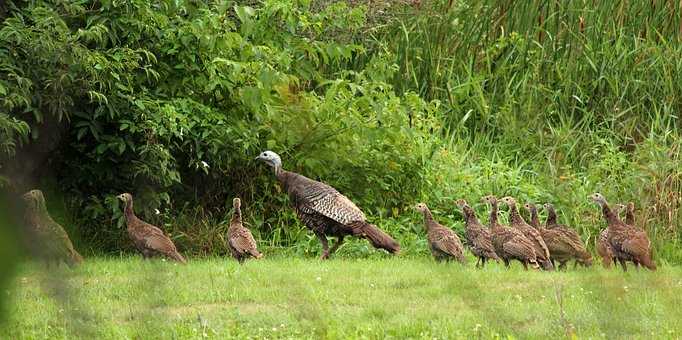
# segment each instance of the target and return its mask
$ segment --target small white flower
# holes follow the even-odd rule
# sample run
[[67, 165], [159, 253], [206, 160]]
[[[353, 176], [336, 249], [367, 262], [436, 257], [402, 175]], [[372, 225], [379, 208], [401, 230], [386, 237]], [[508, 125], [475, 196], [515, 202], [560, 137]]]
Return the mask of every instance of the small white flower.
[[155, 209], [155, 214], [158, 215], [160, 214], [160, 211], [157, 209]]
[[281, 325], [280, 323], [280, 328], [284, 328], [285, 326], [286, 325], [282, 323]]
[[207, 162], [203, 161], [201, 161], [202, 166], [205, 168], [209, 168], [209, 164]]
[[276, 326], [275, 328], [274, 326], [272, 329], [273, 332], [276, 332], [277, 330]]
[[316, 281], [318, 281], [318, 282], [322, 280], [322, 278], [318, 276], [317, 278], [316, 276]]

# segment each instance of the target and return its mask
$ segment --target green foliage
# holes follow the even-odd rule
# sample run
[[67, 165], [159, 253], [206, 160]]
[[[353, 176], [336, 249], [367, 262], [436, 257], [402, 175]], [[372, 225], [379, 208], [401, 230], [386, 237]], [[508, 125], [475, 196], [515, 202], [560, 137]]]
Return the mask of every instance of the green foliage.
[[[423, 254], [424, 246], [421, 218], [410, 209], [418, 200], [430, 203], [439, 219], [460, 231], [463, 223], [452, 202], [461, 196], [474, 203], [482, 219], [486, 211], [477, 201], [484, 194], [515, 195], [519, 200], [554, 201], [564, 221], [579, 230], [590, 243], [603, 224], [586, 195], [599, 190], [614, 202], [633, 200], [638, 206], [638, 224], [647, 226], [660, 258], [681, 262], [679, 220], [681, 216], [680, 129], [682, 54], [679, 32], [679, 10], [676, 6], [610, 2], [601, 3], [525, 1], [428, 2], [411, 6], [372, 1], [363, 6], [344, 2], [267, 0], [255, 3], [224, 1], [141, 1], [66, 2], [47, 0], [27, 2], [11, 1], [0, 27], [0, 151], [9, 156], [0, 173], [16, 159], [28, 179], [0, 178], [18, 187], [25, 182], [58, 188], [69, 198], [65, 225], [74, 225], [86, 243], [101, 252], [128, 248], [117, 193], [133, 192], [139, 216], [166, 229], [183, 251], [199, 254], [225, 253], [224, 231], [233, 196], [242, 196], [246, 218], [262, 245], [309, 256], [318, 252], [317, 240], [301, 227], [269, 169], [252, 161], [261, 150], [272, 149], [282, 155], [285, 168], [331, 184], [357, 203], [373, 221], [399, 238], [406, 253]], [[50, 145], [45, 161], [27, 162], [21, 146]], [[364, 256], [372, 251], [362, 242], [347, 245], [341, 250]]]

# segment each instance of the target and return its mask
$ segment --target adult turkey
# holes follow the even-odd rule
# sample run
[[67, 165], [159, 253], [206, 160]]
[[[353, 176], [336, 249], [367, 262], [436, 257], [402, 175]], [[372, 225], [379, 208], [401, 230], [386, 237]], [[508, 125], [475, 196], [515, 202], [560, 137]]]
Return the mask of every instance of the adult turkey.
[[62, 226], [52, 219], [47, 210], [44, 196], [41, 190], [34, 189], [24, 194], [22, 197], [26, 205], [24, 220], [29, 233], [30, 247], [40, 259], [44, 261], [48, 267], [54, 262], [58, 267], [62, 262], [72, 267], [83, 262], [82, 256], [75, 250], [71, 241], [67, 233]]
[[489, 195], [482, 198], [482, 202], [489, 204], [491, 208], [490, 212], [489, 223], [491, 234], [491, 240], [496, 253], [504, 262], [506, 267], [509, 267], [511, 260], [517, 260], [522, 263], [524, 269], [528, 270], [528, 264], [531, 264], [533, 268], [538, 269], [539, 267], [536, 254], [533, 245], [527, 237], [519, 231], [514, 229], [502, 226], [498, 221], [498, 202], [496, 196]]
[[599, 193], [595, 193], [589, 196], [591, 200], [598, 204], [607, 223], [607, 239], [612, 249], [614, 258], [620, 263], [624, 271], [627, 271], [626, 261], [631, 261], [636, 264], [640, 264], [651, 270], [656, 270], [656, 266], [651, 257], [650, 242], [645, 232], [636, 229], [623, 223], [612, 210], [604, 196]]
[[538, 262], [544, 270], [553, 270], [553, 266], [550, 259], [550, 252], [539, 231], [528, 224], [525, 221], [521, 216], [516, 205], [516, 201], [513, 197], [508, 196], [501, 199], [509, 207], [510, 215], [510, 224], [512, 228], [518, 230], [526, 236], [532, 242], [537, 258]]
[[228, 230], [228, 245], [232, 255], [238, 262], [243, 263], [247, 258], [252, 257], [258, 259], [262, 258], [263, 256], [257, 249], [256, 242], [248, 228], [244, 227], [242, 223], [241, 204], [241, 200], [238, 198], [233, 198], [233, 205], [234, 210]]
[[491, 259], [499, 262], [500, 259], [496, 253], [492, 243], [490, 230], [481, 224], [477, 218], [474, 211], [465, 200], [461, 199], [456, 201], [457, 206], [461, 209], [465, 219], [465, 236], [466, 242], [472, 252], [478, 259], [475, 267], [484, 267], [487, 260]]
[[185, 259], [177, 250], [174, 244], [169, 237], [164, 234], [159, 228], [155, 226], [143, 221], [136, 216], [133, 209], [133, 196], [129, 193], [124, 193], [117, 196], [124, 204], [124, 213], [127, 226], [127, 231], [137, 250], [140, 251], [145, 259], [158, 255], [163, 256], [181, 263], [186, 263]]
[[549, 250], [552, 263], [555, 267], [557, 262], [559, 262], [559, 269], [565, 269], [567, 261], [575, 260], [574, 268], [579, 263], [587, 267], [592, 265], [592, 257], [586, 249], [576, 231], [560, 224], [556, 222], [556, 214], [552, 205], [548, 203], [543, 206], [548, 210], [548, 216], [545, 225], [540, 224], [537, 206], [532, 203], [526, 203], [524, 206], [531, 216], [529, 224], [539, 231]]
[[[400, 244], [376, 226], [367, 222], [364, 213], [351, 201], [332, 187], [324, 183], [312, 180], [302, 175], [283, 170], [280, 156], [271, 151], [264, 151], [256, 158], [274, 169], [275, 176], [284, 187], [287, 192], [299, 218], [307, 227], [313, 231], [320, 241], [323, 248], [322, 259], [328, 259], [330, 255], [334, 253], [344, 241], [344, 237], [348, 235], [366, 238], [375, 248], [380, 248], [394, 254], [400, 251]], [[328, 246], [327, 236], [337, 237], [337, 241], [331, 249]]]
[[440, 224], [434, 220], [431, 212], [425, 203], [418, 203], [415, 208], [415, 209], [423, 214], [424, 218], [424, 223], [427, 234], [427, 238], [432, 254], [436, 260], [443, 261], [456, 260], [465, 265], [466, 261], [463, 252], [463, 246], [459, 238], [455, 232], [448, 228]]

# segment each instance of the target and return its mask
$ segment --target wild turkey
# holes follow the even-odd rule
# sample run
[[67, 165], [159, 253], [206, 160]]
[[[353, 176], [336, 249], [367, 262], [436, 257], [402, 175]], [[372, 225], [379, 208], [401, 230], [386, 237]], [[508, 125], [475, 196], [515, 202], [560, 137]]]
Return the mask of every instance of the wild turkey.
[[[320, 241], [323, 248], [322, 259], [326, 259], [337, 250], [344, 240], [344, 236], [351, 235], [365, 238], [376, 248], [382, 248], [393, 254], [399, 253], [400, 246], [394, 239], [377, 227], [367, 222], [364, 213], [349, 199], [327, 184], [312, 180], [299, 174], [283, 170], [280, 156], [271, 151], [264, 151], [255, 159], [262, 161], [274, 169], [275, 175], [287, 192], [293, 204], [298, 217], [307, 227], [313, 231]], [[328, 246], [327, 236], [335, 236], [338, 240], [330, 250]]]
[[[646, 235], [646, 231], [642, 228], [635, 226], [634, 207], [634, 203], [629, 201], [626, 205], [622, 204], [616, 204], [615, 207], [617, 212], [616, 215], [621, 221], [624, 221], [627, 226], [632, 228]], [[640, 263], [635, 260], [633, 262], [637, 269], [639, 267]], [[622, 212], [625, 212], [625, 220], [619, 218]], [[651, 249], [650, 240], [647, 246]], [[647, 238], [648, 241], [648, 235]]]
[[415, 208], [424, 215], [424, 224], [426, 229], [428, 242], [432, 253], [435, 259], [439, 261], [448, 261], [454, 259], [465, 265], [466, 261], [463, 252], [463, 246], [459, 238], [455, 232], [448, 228], [441, 225], [433, 219], [433, 217], [429, 209], [425, 203], [418, 203]]
[[511, 227], [523, 233], [532, 243], [537, 257], [537, 260], [544, 270], [553, 270], [553, 266], [550, 260], [550, 253], [539, 231], [526, 223], [519, 213], [515, 199], [509, 196], [502, 198], [502, 201], [506, 203], [509, 208], [510, 214], [510, 223]]
[[635, 207], [633, 202], [628, 202], [626, 206], [626, 216], [625, 223], [628, 225], [635, 227], [635, 218], [634, 213]]
[[585, 251], [576, 262], [586, 266], [591, 266], [592, 262], [592, 257], [577, 231], [576, 230], [565, 225], [559, 224], [557, 221], [557, 216], [556, 211], [554, 207], [551, 203], [545, 203], [543, 206], [547, 212], [547, 218], [545, 222], [545, 227], [548, 229], [556, 230], [562, 233], [572, 240], [576, 245], [580, 245], [581, 248], [577, 248]]
[[233, 198], [233, 205], [234, 211], [228, 230], [228, 245], [233, 257], [241, 263], [249, 257], [253, 257], [259, 260], [263, 256], [259, 251], [258, 253], [256, 242], [249, 229], [248, 229], [242, 225], [241, 206], [241, 202], [239, 198]]
[[136, 216], [133, 209], [133, 199], [131, 193], [124, 193], [116, 197], [125, 203], [124, 211], [128, 234], [137, 250], [140, 251], [145, 259], [149, 258], [156, 255], [161, 255], [182, 263], [186, 263], [185, 259], [177, 250], [173, 242], [157, 227], [143, 221]]
[[625, 272], [627, 270], [626, 261], [631, 261], [636, 264], [640, 264], [651, 270], [656, 270], [656, 266], [651, 257], [650, 242], [645, 232], [631, 227], [622, 222], [611, 209], [603, 195], [599, 193], [594, 193], [589, 197], [601, 207], [603, 215], [607, 223], [607, 239], [613, 252], [614, 258], [618, 260]]
[[596, 249], [598, 254], [602, 259], [602, 264], [604, 268], [610, 268], [611, 264], [614, 263], [614, 259], [613, 250], [608, 240], [608, 229], [602, 229], [596, 242]]
[[530, 224], [539, 231], [549, 250], [552, 263], [555, 267], [555, 262], [559, 262], [559, 269], [565, 269], [567, 262], [574, 259], [575, 263], [574, 267], [579, 263], [585, 266], [591, 266], [592, 262], [591, 256], [584, 246], [578, 234], [574, 230], [562, 225], [556, 224], [556, 214], [551, 204], [545, 204], [546, 210], [548, 210], [548, 217], [544, 227], [540, 224], [538, 214], [537, 207], [532, 203], [526, 203], [524, 206], [529, 212], [531, 216]]
[[522, 263], [524, 269], [528, 270], [528, 263], [535, 269], [539, 268], [535, 252], [532, 244], [528, 238], [517, 230], [502, 226], [498, 221], [498, 202], [495, 196], [490, 195], [482, 198], [482, 202], [489, 204], [491, 208], [489, 221], [489, 225], [491, 233], [491, 240], [496, 253], [504, 262], [506, 267], [509, 267], [511, 260], [517, 260]]
[[487, 260], [490, 259], [497, 261], [501, 260], [496, 253], [492, 243], [490, 230], [481, 224], [477, 218], [474, 211], [465, 200], [459, 199], [456, 203], [457, 205], [462, 211], [466, 221], [465, 228], [465, 238], [471, 251], [478, 259], [475, 267], [484, 267]]
[[56, 222], [52, 219], [47, 210], [44, 196], [42, 191], [36, 189], [25, 193], [22, 197], [26, 204], [26, 208], [24, 218], [29, 234], [30, 247], [35, 251], [36, 255], [44, 261], [48, 267], [54, 262], [57, 266], [63, 262], [72, 267], [83, 262], [82, 256], [75, 250], [71, 241], [65, 230]]

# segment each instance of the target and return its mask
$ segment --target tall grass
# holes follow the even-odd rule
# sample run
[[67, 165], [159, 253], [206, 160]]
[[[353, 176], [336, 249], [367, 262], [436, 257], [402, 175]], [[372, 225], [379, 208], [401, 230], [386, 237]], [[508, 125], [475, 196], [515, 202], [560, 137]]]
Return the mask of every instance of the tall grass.
[[[634, 200], [639, 208], [638, 224], [649, 226], [651, 236], [677, 260], [682, 258], [675, 249], [682, 242], [679, 225], [682, 203], [681, 140], [682, 84], [682, 5], [675, 1], [627, 2], [563, 1], [484, 1], [424, 1], [421, 6], [404, 6], [391, 12], [392, 17], [381, 26], [373, 26], [362, 39], [372, 52], [389, 54], [399, 66], [391, 81], [397, 92], [414, 91], [426, 99], [440, 101], [439, 119], [442, 123], [443, 149], [449, 155], [429, 154], [430, 186], [423, 198], [446, 203], [457, 195], [468, 195], [471, 200], [486, 192], [514, 194], [529, 200], [555, 200], [562, 208], [567, 222], [578, 228], [591, 239], [602, 225], [594, 208], [584, 197], [591, 191], [603, 191], [614, 201]], [[441, 202], [443, 213], [453, 209]]]

